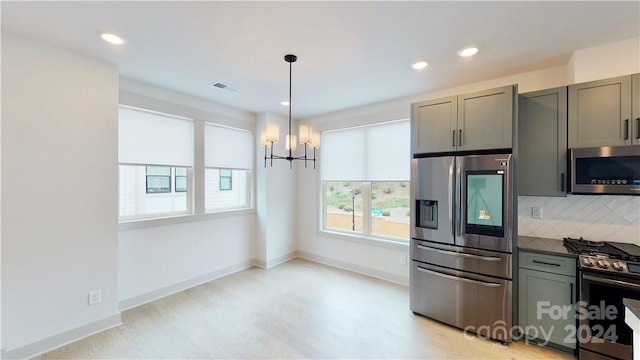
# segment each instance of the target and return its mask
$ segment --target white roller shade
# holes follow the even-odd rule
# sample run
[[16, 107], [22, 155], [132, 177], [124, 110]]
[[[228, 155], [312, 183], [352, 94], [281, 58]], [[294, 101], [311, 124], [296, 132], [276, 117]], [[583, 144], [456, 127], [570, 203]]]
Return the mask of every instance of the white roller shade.
[[205, 124], [205, 166], [211, 168], [251, 169], [253, 162], [253, 136], [251, 132], [245, 130], [226, 127], [209, 124]]
[[364, 180], [364, 169], [365, 165], [364, 161], [365, 140], [363, 128], [349, 129], [322, 133], [320, 152], [321, 172], [323, 180]]
[[410, 125], [409, 121], [398, 121], [381, 125], [366, 127], [366, 162], [367, 180], [378, 181], [409, 181], [410, 177]]
[[408, 120], [404, 120], [355, 128], [326, 132], [322, 133], [322, 144], [320, 157], [322, 180], [380, 181], [408, 181], [410, 177], [410, 128]]
[[122, 106], [119, 109], [118, 157], [120, 163], [147, 164], [193, 166], [194, 148], [194, 121]]

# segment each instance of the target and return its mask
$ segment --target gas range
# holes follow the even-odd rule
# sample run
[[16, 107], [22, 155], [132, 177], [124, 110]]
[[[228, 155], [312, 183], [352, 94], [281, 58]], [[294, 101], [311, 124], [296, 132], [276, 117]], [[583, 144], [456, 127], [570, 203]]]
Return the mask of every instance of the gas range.
[[584, 270], [618, 274], [626, 276], [635, 276], [640, 277], [640, 246], [634, 244], [620, 243], [601, 241], [592, 241], [586, 240], [581, 237], [580, 239], [564, 238], [562, 243], [571, 251], [579, 255], [579, 261], [578, 265], [580, 269]]

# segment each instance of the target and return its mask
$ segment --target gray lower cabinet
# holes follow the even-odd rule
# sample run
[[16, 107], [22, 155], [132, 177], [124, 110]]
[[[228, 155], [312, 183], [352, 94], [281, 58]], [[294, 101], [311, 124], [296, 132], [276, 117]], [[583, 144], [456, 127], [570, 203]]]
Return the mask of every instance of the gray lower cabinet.
[[576, 267], [575, 259], [571, 258], [521, 251], [519, 256], [520, 262], [518, 292], [518, 305], [519, 325], [527, 336], [543, 343], [548, 340], [550, 346], [558, 345], [568, 349], [576, 349], [575, 335]]
[[532, 92], [519, 95], [518, 138], [518, 195], [531, 196], [566, 196], [567, 180], [567, 86], [545, 90]]
[[[632, 108], [636, 108], [640, 105], [636, 105], [640, 100], [637, 83], [640, 79], [636, 74], [608, 79], [577, 84], [569, 86], [569, 148], [630, 145], [640, 144], [640, 117], [638, 113], [632, 115]], [[636, 91], [632, 92], [632, 86]]]
[[426, 101], [412, 104], [411, 113], [411, 146], [412, 154], [459, 151], [512, 148], [514, 112], [514, 96], [517, 92], [514, 85], [461, 95]]

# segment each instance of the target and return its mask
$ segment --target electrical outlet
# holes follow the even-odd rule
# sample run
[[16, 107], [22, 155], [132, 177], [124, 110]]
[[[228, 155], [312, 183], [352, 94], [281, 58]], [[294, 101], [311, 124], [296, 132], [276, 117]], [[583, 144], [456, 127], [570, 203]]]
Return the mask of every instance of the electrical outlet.
[[400, 260], [400, 264], [405, 265], [407, 265], [408, 259], [409, 258], [405, 255], [404, 255], [402, 256], [401, 256]]
[[94, 290], [89, 292], [88, 299], [88, 305], [95, 305], [100, 303], [101, 301], [101, 289], [97, 289], [99, 290]]
[[540, 207], [532, 207], [532, 218], [541, 219], [542, 219], [542, 208]]

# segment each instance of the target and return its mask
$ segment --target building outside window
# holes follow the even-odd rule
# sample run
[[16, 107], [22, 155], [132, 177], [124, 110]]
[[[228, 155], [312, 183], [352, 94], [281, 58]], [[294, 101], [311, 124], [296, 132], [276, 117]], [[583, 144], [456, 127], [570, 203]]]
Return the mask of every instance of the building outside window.
[[233, 178], [231, 169], [220, 169], [219, 172], [219, 189], [222, 191], [232, 190], [232, 180]]
[[171, 167], [149, 166], [145, 166], [146, 174], [146, 194], [155, 193], [171, 193]]
[[375, 238], [408, 241], [410, 234], [410, 189], [409, 184], [410, 170], [410, 132], [408, 119], [334, 131], [324, 132], [321, 151], [323, 203], [322, 227], [324, 231], [341, 232]]

